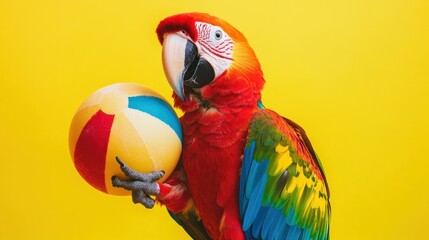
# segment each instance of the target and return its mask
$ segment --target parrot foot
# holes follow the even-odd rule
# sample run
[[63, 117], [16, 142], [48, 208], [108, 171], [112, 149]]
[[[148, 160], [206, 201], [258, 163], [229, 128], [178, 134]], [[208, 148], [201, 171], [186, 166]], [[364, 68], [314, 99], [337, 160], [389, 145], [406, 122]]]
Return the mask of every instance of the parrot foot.
[[132, 191], [132, 199], [135, 204], [139, 203], [143, 205], [147, 208], [153, 208], [155, 203], [154, 199], [151, 198], [150, 195], [157, 196], [160, 191], [158, 183], [156, 181], [163, 177], [165, 173], [164, 171], [154, 171], [150, 173], [145, 174], [134, 170], [130, 168], [119, 159], [119, 157], [116, 157], [116, 160], [119, 164], [121, 169], [124, 173], [131, 180], [122, 180], [115, 176], [111, 178], [113, 187], [115, 187], [127, 189]]

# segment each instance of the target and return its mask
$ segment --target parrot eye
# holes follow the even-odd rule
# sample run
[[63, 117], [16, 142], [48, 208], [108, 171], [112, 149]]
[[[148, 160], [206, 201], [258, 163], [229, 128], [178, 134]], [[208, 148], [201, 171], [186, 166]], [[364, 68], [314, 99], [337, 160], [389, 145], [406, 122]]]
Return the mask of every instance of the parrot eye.
[[215, 38], [216, 40], [220, 40], [221, 39], [223, 35], [221, 30], [216, 30], [215, 33]]

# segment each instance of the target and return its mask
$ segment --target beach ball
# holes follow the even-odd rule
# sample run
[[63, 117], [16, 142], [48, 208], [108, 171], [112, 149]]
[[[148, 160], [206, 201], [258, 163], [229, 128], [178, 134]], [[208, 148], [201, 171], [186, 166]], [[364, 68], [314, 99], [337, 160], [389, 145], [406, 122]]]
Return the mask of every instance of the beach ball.
[[182, 133], [178, 117], [167, 101], [158, 93], [145, 86], [132, 83], [120, 83], [107, 86], [96, 91], [85, 100], [75, 114], [70, 127], [69, 136], [69, 148], [75, 167], [84, 180], [97, 189], [108, 194], [119, 195], [130, 195], [131, 191], [113, 187], [111, 183], [111, 177], [115, 175], [121, 179], [127, 179], [116, 160], [117, 156], [126, 164], [133, 169], [143, 173], [147, 173], [157, 170], [165, 170], [165, 176], [158, 182], [163, 182], [174, 170], [180, 157], [182, 148]]

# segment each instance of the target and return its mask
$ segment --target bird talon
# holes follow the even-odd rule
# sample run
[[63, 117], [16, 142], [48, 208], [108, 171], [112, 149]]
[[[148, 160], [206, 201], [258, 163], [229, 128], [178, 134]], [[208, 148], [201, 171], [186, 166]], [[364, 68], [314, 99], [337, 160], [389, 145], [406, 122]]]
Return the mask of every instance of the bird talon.
[[115, 158], [117, 162], [118, 162], [121, 168], [123, 168], [125, 165], [120, 159], [117, 155], [116, 158]]
[[115, 187], [121, 188], [132, 191], [132, 199], [135, 204], [139, 203], [143, 205], [147, 208], [153, 208], [155, 201], [149, 195], [155, 195], [155, 196], [159, 194], [159, 187], [157, 181], [165, 175], [165, 171], [154, 171], [150, 173], [141, 173], [130, 168], [126, 164], [121, 161], [119, 157], [116, 157], [116, 160], [120, 166], [122, 171], [130, 180], [123, 180], [115, 176], [111, 176], [112, 185]]

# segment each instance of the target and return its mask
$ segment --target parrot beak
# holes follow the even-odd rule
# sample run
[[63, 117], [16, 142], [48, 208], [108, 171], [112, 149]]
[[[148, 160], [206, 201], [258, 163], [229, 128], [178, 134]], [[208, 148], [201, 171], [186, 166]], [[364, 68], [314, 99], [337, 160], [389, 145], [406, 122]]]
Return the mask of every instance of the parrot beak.
[[164, 34], [162, 57], [163, 66], [165, 74], [170, 85], [178, 97], [183, 101], [185, 101], [185, 92], [184, 88], [185, 86], [193, 88], [200, 88], [210, 83], [214, 79], [215, 73], [213, 68], [206, 59], [199, 57], [197, 46], [192, 41], [188, 39], [179, 32], [174, 33], [168, 33]]

